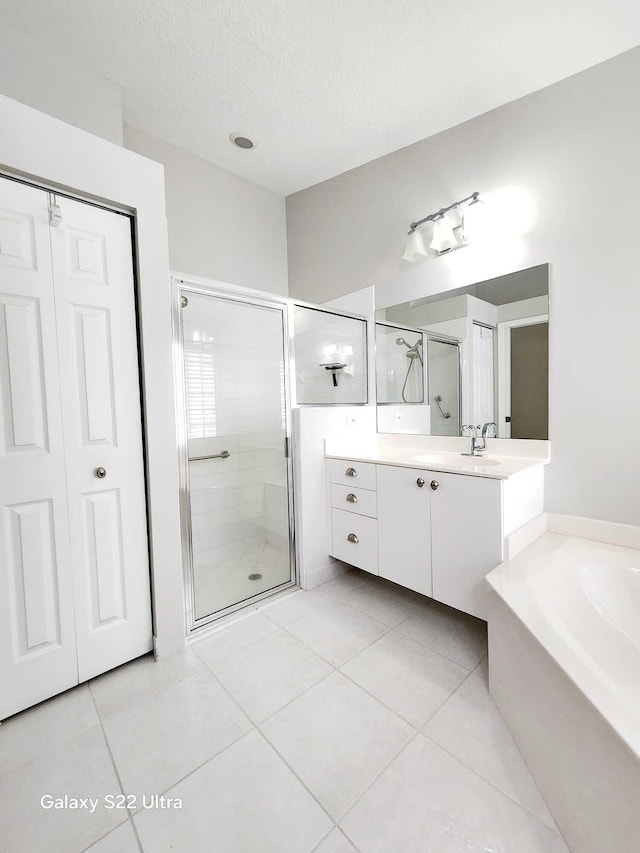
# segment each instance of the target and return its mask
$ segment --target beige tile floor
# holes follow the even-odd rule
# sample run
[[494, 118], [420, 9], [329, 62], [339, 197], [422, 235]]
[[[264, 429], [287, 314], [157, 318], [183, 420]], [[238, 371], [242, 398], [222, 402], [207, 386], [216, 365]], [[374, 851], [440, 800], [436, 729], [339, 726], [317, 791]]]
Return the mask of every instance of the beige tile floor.
[[[0, 729], [0, 848], [3, 853], [123, 853], [183, 853], [341, 853], [457, 853], [490, 850], [497, 853], [567, 853], [543, 800], [488, 693], [485, 624], [355, 570], [310, 592], [297, 591], [266, 603], [195, 643], [183, 653], [156, 664], [148, 658], [135, 661], [6, 721]], [[44, 810], [40, 805], [41, 795], [99, 798], [96, 810]], [[182, 809], [144, 808], [141, 798], [155, 793], [182, 800]], [[106, 795], [136, 795], [128, 809], [107, 809]]]

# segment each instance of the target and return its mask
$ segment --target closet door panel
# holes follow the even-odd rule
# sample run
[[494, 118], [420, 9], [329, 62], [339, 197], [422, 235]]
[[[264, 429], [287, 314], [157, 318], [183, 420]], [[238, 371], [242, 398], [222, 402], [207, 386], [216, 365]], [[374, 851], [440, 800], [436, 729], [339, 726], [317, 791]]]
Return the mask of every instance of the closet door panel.
[[138, 360], [130, 219], [115, 213], [67, 199], [59, 199], [63, 224], [51, 231], [60, 347], [65, 438], [76, 606], [79, 675], [81, 682], [152, 649], [150, 591]]
[[0, 685], [0, 720], [70, 687], [78, 682], [63, 436], [47, 193], [0, 177]]

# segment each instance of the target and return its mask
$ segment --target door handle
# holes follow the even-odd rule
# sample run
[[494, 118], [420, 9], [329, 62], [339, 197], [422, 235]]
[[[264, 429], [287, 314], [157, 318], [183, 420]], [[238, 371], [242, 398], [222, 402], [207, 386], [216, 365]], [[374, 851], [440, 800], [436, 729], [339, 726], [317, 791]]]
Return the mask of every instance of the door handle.
[[353, 477], [357, 477], [357, 473], [355, 468], [351, 467], [349, 467], [346, 471], [346, 476]]
[[354, 504], [358, 502], [357, 496], [353, 493], [349, 493], [346, 497], [346, 501]]
[[423, 488], [425, 484], [425, 480], [423, 478], [419, 477], [418, 479], [417, 477], [416, 483], [419, 488]]
[[347, 535], [347, 540], [352, 543], [357, 544], [358, 544], [359, 540], [356, 534], [355, 533], [351, 533]]
[[97, 467], [94, 472], [94, 475], [99, 479], [103, 479], [106, 477], [107, 473], [105, 468], [103, 467]]
[[432, 480], [430, 484], [431, 489], [435, 491], [436, 490], [439, 488], [439, 482], [436, 480]]

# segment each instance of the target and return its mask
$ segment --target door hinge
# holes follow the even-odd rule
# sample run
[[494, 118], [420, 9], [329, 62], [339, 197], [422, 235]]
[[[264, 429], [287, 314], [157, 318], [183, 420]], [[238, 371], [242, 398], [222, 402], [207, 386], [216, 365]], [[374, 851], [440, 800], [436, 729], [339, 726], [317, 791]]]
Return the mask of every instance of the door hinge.
[[285, 436], [284, 443], [284, 454], [285, 458], [289, 458], [290, 452], [289, 436]]

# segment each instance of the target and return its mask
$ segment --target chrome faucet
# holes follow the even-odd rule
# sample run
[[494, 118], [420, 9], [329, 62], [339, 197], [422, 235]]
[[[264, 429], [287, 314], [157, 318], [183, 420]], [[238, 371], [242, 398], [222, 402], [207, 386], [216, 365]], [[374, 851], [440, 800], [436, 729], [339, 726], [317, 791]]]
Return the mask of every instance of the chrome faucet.
[[481, 436], [479, 439], [477, 432], [479, 427], [472, 425], [464, 425], [462, 428], [462, 436], [466, 430], [470, 431], [471, 444], [469, 452], [463, 453], [461, 455], [478, 457], [483, 456], [486, 449], [486, 440], [489, 430], [493, 428], [494, 437], [497, 437], [497, 426], [495, 422], [486, 422], [481, 429]]
[[493, 437], [497, 437], [497, 424], [494, 422], [488, 422], [483, 425], [481, 435], [484, 440], [485, 447], [486, 445], [486, 438], [489, 437], [488, 434], [490, 428], [493, 428]]
[[467, 430], [471, 432], [470, 436], [471, 440], [470, 449], [468, 452], [464, 452], [460, 455], [478, 457], [483, 455], [481, 451], [485, 450], [486, 444], [484, 434], [482, 439], [478, 439], [477, 428], [475, 425], [464, 425], [461, 431], [463, 436]]

